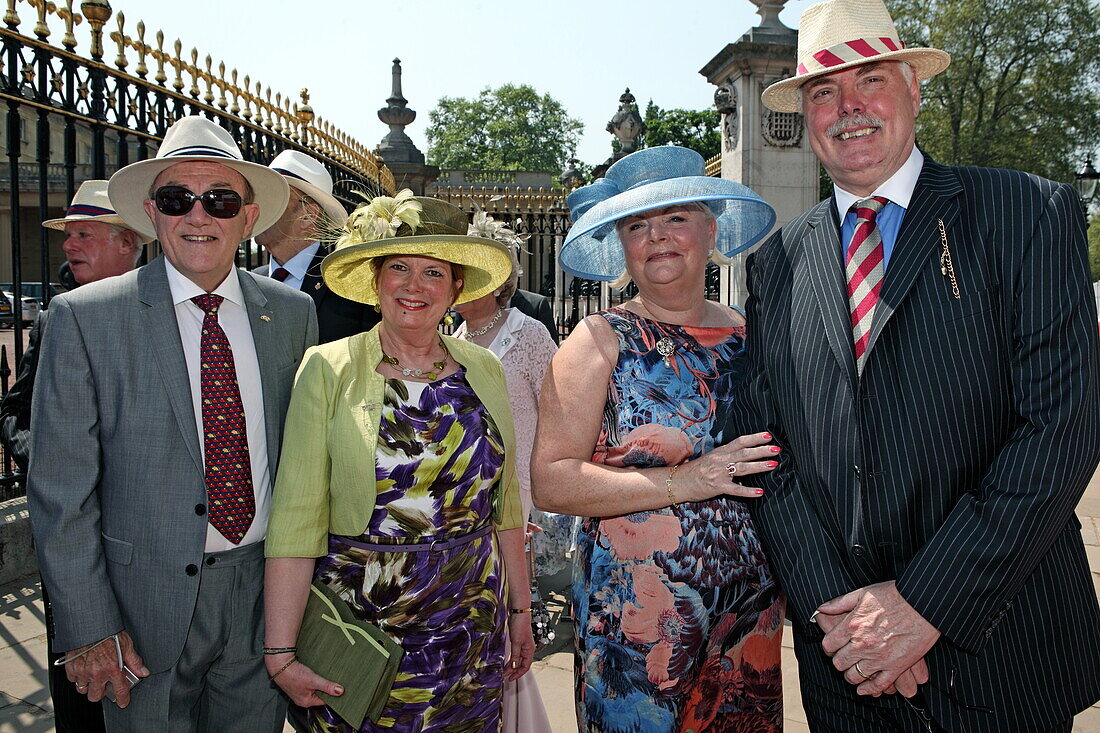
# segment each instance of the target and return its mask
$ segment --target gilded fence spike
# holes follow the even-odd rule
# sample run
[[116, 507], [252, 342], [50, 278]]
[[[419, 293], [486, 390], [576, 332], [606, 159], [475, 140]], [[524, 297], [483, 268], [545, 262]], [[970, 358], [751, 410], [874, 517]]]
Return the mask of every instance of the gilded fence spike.
[[158, 69], [155, 78], [156, 82], [163, 86], [168, 79], [164, 71], [165, 54], [163, 48], [164, 34], [162, 30], [158, 30], [156, 34], [157, 44], [158, 47], [154, 57], [157, 61]]
[[213, 103], [214, 97], [212, 93], [213, 76], [212, 69], [212, 57], [208, 54], [205, 58], [205, 71], [204, 78], [206, 89], [203, 98], [204, 102], [209, 105]]
[[242, 94], [244, 104], [243, 111], [243, 115], [246, 120], [250, 120], [252, 116], [251, 107], [251, 94], [249, 90], [250, 86], [250, 77], [246, 74], [243, 79]]
[[183, 62], [181, 57], [182, 51], [182, 42], [177, 38], [174, 43], [174, 58], [171, 62], [175, 70], [175, 78], [172, 86], [177, 92], [181, 92], [184, 87], [182, 79], [182, 72]]
[[274, 120], [275, 116], [271, 100], [272, 91], [270, 87], [266, 88], [265, 101], [265, 107], [266, 115], [265, 126], [269, 129], [273, 128]]
[[137, 24], [137, 29], [138, 39], [134, 46], [138, 54], [138, 62], [135, 71], [140, 78], [145, 79], [148, 73], [148, 69], [145, 62], [149, 49], [144, 40], [145, 29], [145, 25], [143, 21], [139, 20]]
[[125, 19], [124, 13], [120, 11], [116, 17], [117, 27], [117, 31], [110, 34], [110, 38], [116, 42], [118, 52], [114, 62], [116, 67], [121, 70], [125, 70], [128, 64], [128, 61], [125, 54], [127, 39], [124, 29]]
[[291, 137], [296, 143], [302, 139], [301, 129], [302, 125], [299, 118], [299, 107], [297, 102], [294, 102], [292, 108], [292, 120], [294, 125]]
[[37, 9], [37, 22], [33, 30], [34, 34], [42, 41], [46, 41], [50, 34], [50, 30], [46, 23], [46, 16], [49, 3], [45, 0], [27, 0], [28, 4]]
[[226, 69], [224, 61], [219, 63], [218, 83], [219, 89], [218, 107], [223, 110], [227, 108], [228, 102], [226, 95], [225, 68]]
[[73, 32], [74, 26], [80, 24], [84, 18], [81, 15], [74, 13], [72, 8], [73, 0], [65, 0], [65, 7], [58, 10], [57, 13], [65, 22], [65, 32], [62, 39], [62, 45], [71, 52], [77, 47], [77, 40]]
[[82, 0], [81, 5], [81, 11], [84, 17], [88, 20], [91, 27], [91, 42], [90, 53], [94, 61], [101, 61], [104, 51], [102, 41], [102, 28], [111, 16], [112, 10], [107, 0]]
[[[283, 131], [282, 120], [282, 116], [283, 112], [281, 108], [282, 104], [281, 97], [282, 97], [281, 93], [277, 93], [274, 112], [274, 131], [281, 135]], [[270, 89], [269, 91], [269, 101], [270, 99]]]
[[16, 0], [8, 0], [7, 9], [4, 16], [3, 21], [10, 29], [15, 30], [17, 29], [20, 22], [20, 19], [16, 10]]
[[232, 103], [230, 107], [230, 112], [235, 115], [239, 115], [241, 110], [238, 101], [239, 90], [238, 85], [238, 71], [234, 68], [231, 72], [231, 86], [230, 91], [232, 98]]
[[189, 93], [192, 98], [197, 100], [199, 98], [200, 90], [197, 82], [200, 74], [201, 73], [198, 66], [198, 52], [194, 46], [191, 50], [191, 62], [187, 67], [192, 79], [191, 85], [189, 89]]

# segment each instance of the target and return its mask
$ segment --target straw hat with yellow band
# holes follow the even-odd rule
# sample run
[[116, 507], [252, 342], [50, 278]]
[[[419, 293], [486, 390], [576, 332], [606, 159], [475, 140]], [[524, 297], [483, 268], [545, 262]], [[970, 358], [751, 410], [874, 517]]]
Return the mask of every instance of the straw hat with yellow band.
[[334, 251], [323, 260], [321, 269], [326, 285], [335, 293], [348, 299], [373, 305], [379, 302], [370, 260], [393, 255], [429, 257], [460, 265], [464, 268], [463, 287], [456, 301], [462, 303], [479, 298], [493, 291], [505, 281], [511, 272], [511, 262], [506, 246], [490, 239], [467, 235], [468, 217], [460, 208], [438, 199], [413, 196], [412, 192], [405, 188], [394, 197], [376, 196], [353, 211], [344, 227], [338, 231], [333, 244]]

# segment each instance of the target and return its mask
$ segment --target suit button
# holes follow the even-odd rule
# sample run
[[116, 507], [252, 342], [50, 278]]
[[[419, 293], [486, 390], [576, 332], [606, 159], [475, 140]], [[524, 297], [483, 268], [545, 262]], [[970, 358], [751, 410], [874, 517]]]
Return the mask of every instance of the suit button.
[[190, 564], [185, 568], [185, 572], [190, 576], [195, 576], [199, 570], [197, 565], [193, 564]]
[[206, 506], [203, 504], [197, 504], [194, 509], [196, 515], [201, 516], [206, 515]]
[[206, 558], [205, 563], [209, 566], [213, 566], [216, 562], [216, 558], [214, 557], [210, 557]]
[[851, 550], [854, 556], [858, 558], [862, 558], [866, 553], [864, 547], [858, 544], [852, 546]]

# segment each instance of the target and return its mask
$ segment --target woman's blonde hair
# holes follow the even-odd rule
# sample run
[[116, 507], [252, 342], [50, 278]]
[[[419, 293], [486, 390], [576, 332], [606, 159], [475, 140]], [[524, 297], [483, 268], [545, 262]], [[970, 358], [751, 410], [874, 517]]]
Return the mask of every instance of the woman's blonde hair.
[[[712, 242], [710, 250], [709, 260], [715, 264], [723, 266], [731, 264], [733, 260], [719, 252]], [[629, 273], [628, 269], [624, 268], [620, 275], [609, 283], [612, 288], [623, 289], [632, 282], [632, 278]], [[689, 208], [696, 208], [701, 211], [713, 221], [717, 221], [715, 213], [705, 202], [699, 201], [684, 203], [683, 206]]]

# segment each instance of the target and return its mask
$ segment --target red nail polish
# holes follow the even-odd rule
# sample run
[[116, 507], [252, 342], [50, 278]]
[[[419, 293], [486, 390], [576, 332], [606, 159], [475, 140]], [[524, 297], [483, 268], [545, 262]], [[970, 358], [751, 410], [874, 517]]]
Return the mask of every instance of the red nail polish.
[[755, 492], [757, 496], [760, 496], [764, 494], [764, 491], [760, 489], [757, 489]]
[[769, 448], [770, 452], [774, 453], [778, 453], [781, 452], [781, 448], [778, 446], [773, 446]]
[[772, 435], [768, 432], [764, 432], [766, 433], [763, 433], [764, 437], [766, 440], [770, 440], [772, 439]]
[[765, 465], [771, 468], [777, 467], [780, 464], [776, 461], [767, 461]]

